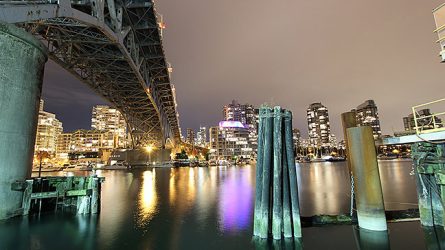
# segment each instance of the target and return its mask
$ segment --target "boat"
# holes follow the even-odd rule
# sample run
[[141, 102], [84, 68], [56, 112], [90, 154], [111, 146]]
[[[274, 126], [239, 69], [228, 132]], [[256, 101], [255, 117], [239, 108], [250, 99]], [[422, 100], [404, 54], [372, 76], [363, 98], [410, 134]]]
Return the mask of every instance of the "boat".
[[177, 159], [173, 161], [173, 166], [176, 167], [186, 167], [190, 166], [190, 160], [188, 159]]
[[131, 167], [128, 163], [124, 162], [117, 162], [111, 165], [108, 165], [100, 167], [95, 169], [108, 170], [124, 170], [131, 169]]
[[208, 167], [209, 165], [210, 164], [206, 161], [199, 161], [198, 164], [199, 167]]
[[346, 158], [344, 157], [339, 156], [336, 156], [332, 157], [326, 161], [332, 162], [335, 162], [346, 161]]
[[397, 155], [393, 154], [381, 154], [377, 156], [377, 159], [380, 160], [392, 160], [397, 159]]
[[310, 162], [325, 162], [326, 160], [322, 158], [314, 158], [310, 159]]

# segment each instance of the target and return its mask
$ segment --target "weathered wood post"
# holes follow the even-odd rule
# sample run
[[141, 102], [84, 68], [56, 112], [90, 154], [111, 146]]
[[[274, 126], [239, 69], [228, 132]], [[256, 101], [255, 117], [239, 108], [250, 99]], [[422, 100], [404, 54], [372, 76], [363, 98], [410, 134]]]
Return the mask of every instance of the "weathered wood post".
[[282, 223], [283, 216], [282, 199], [282, 116], [280, 107], [276, 106], [274, 109], [274, 120], [273, 135], [274, 139], [273, 148], [273, 187], [273, 204], [272, 227], [272, 234], [274, 239], [281, 239]]
[[372, 128], [368, 126], [347, 128], [347, 134], [349, 157], [355, 182], [355, 188], [358, 222], [359, 226], [365, 229], [377, 231], [383, 231], [387, 230], [386, 218], [385, 214], [382, 190], [373, 135], [372, 134]]
[[259, 111], [258, 139], [257, 157], [256, 168], [256, 192], [255, 199], [254, 222], [254, 235], [257, 236], [259, 235], [261, 220], [261, 207], [262, 191], [263, 177], [262, 179], [263, 172], [263, 168], [264, 146], [264, 136], [265, 138], [264, 128], [266, 120], [265, 116], [266, 112], [265, 108], [261, 107]]
[[26, 187], [23, 193], [22, 203], [23, 211], [23, 215], [28, 215], [31, 205], [31, 197], [33, 189], [33, 180], [31, 179], [32, 180], [27, 180], [25, 181], [26, 185]]
[[94, 214], [98, 213], [100, 204], [99, 201], [100, 192], [99, 187], [99, 178], [96, 177], [98, 176], [94, 176], [90, 179], [92, 182], [92, 186], [91, 184], [92, 189], [91, 202], [91, 213]]
[[273, 125], [273, 121], [270, 108], [265, 108], [264, 115], [265, 119], [264, 134], [264, 144], [263, 169], [262, 180], [263, 178], [262, 190], [261, 197], [262, 195], [261, 204], [261, 224], [259, 234], [260, 238], [267, 238], [269, 231], [269, 220], [270, 198], [270, 177], [271, 173], [273, 133], [272, 134]]
[[293, 147], [294, 145], [293, 141], [292, 124], [292, 113], [286, 109], [284, 118], [285, 136], [286, 154], [287, 164], [289, 176], [289, 184], [291, 200], [292, 219], [293, 229], [293, 236], [297, 238], [302, 237], [301, 228], [300, 213], [299, 202], [298, 185], [297, 181], [295, 159]]

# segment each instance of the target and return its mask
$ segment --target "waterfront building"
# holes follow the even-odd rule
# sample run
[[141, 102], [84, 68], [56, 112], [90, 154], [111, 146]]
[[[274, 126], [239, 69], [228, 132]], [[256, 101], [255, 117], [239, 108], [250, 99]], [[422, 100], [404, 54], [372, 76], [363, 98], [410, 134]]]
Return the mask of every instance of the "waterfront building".
[[[434, 122], [431, 116], [432, 114], [430, 110], [431, 109], [419, 109], [421, 110], [417, 110], [417, 115], [419, 119], [418, 118], [417, 123], [418, 125], [420, 130], [431, 129], [433, 129], [435, 123], [436, 128], [440, 128], [444, 126], [441, 119], [437, 117], [434, 118]], [[415, 132], [415, 127], [416, 127], [414, 119], [414, 115], [412, 113], [403, 118], [404, 127], [405, 131]]]
[[73, 132], [71, 136], [70, 147], [70, 152], [97, 152], [103, 149], [113, 149], [115, 144], [114, 135], [112, 131], [106, 130], [88, 130], [80, 129]]
[[49, 152], [48, 153], [53, 156], [56, 152], [56, 148], [58, 135], [62, 133], [63, 129], [62, 124], [56, 117], [55, 114], [50, 113], [43, 110], [44, 106], [44, 101], [40, 100], [37, 129], [36, 134], [35, 148], [34, 155], [41, 151]]
[[56, 153], [56, 157], [60, 159], [68, 159], [68, 153], [70, 152], [70, 148], [71, 144], [72, 133], [60, 133], [57, 138]]
[[92, 114], [91, 126], [92, 130], [107, 130], [111, 132], [113, 137], [113, 148], [124, 148], [128, 145], [127, 126], [124, 118], [120, 111], [114, 108], [104, 105], [98, 105], [93, 107]]
[[336, 134], [331, 134], [329, 139], [329, 143], [331, 147], [335, 148], [339, 145], [337, 143], [337, 139], [335, 135]]
[[233, 100], [231, 104], [225, 105], [223, 108], [223, 119], [226, 121], [240, 121], [242, 124], [247, 125], [245, 124], [252, 125], [256, 125], [256, 122], [258, 114], [258, 109], [253, 108], [253, 105], [247, 104], [240, 104], [235, 100]]
[[356, 110], [352, 110], [356, 112], [356, 121], [358, 126], [371, 126], [373, 130], [373, 135], [374, 139], [377, 139], [381, 137], [381, 132], [380, 123], [377, 106], [376, 105], [374, 101], [375, 100], [366, 100], [366, 101], [358, 106], [357, 106]]
[[328, 109], [319, 102], [317, 103], [312, 103], [307, 110], [307, 118], [309, 135], [310, 145], [318, 147], [325, 146], [329, 146], [330, 131], [330, 127]]
[[201, 147], [206, 147], [207, 145], [207, 131], [206, 127], [200, 127], [198, 133], [197, 131], [196, 140], [196, 145], [200, 146]]
[[209, 131], [210, 145], [210, 159], [217, 160], [231, 160], [235, 157], [239, 159], [249, 159], [255, 156], [254, 147], [249, 139], [249, 129], [239, 121], [221, 121], [217, 127], [211, 127]]
[[194, 145], [195, 139], [195, 131], [191, 128], [187, 128], [186, 131], [186, 143], [188, 143]]
[[294, 148], [298, 148], [300, 145], [301, 136], [300, 131], [299, 129], [294, 129], [292, 130], [293, 134], [293, 138]]

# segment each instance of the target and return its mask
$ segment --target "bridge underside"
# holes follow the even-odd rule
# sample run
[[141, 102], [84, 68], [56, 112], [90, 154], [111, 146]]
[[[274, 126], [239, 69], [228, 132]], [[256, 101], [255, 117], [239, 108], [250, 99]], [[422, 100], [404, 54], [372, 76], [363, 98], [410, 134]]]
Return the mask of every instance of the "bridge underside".
[[[174, 144], [180, 141], [180, 136], [174, 89], [170, 82], [169, 70], [163, 50], [159, 24], [154, 7], [153, 2], [148, 0], [137, 1], [92, 0], [60, 1], [49, 1], [10, 1], [6, 4], [0, 3], [0, 21], [14, 23], [36, 36], [48, 47], [50, 58], [81, 80], [110, 102], [124, 114], [130, 129], [133, 141], [137, 145], [154, 144], [158, 146], [164, 146], [167, 139]], [[12, 11], [16, 11], [14, 16], [8, 15]]]

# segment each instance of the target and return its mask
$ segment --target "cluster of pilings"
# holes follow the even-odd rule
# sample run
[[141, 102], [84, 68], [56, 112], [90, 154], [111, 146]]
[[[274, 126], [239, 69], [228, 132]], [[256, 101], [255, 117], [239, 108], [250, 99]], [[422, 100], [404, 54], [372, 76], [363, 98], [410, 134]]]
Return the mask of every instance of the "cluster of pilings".
[[262, 106], [259, 111], [258, 148], [256, 171], [256, 191], [254, 217], [254, 235], [263, 238], [268, 238], [270, 233], [274, 239], [288, 238], [292, 237], [301, 238], [301, 228], [299, 204], [296, 171], [292, 130], [292, 113], [277, 106], [272, 109], [266, 106]]

